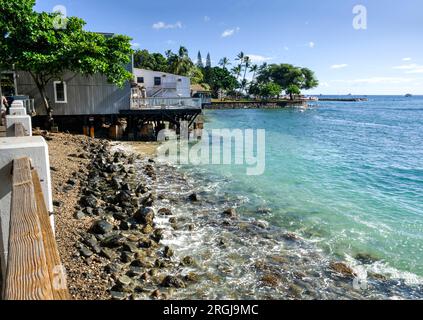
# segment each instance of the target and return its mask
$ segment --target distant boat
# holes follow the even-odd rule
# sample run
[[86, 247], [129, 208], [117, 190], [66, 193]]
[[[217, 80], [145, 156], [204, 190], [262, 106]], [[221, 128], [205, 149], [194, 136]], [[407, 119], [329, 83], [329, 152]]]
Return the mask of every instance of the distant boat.
[[414, 95], [410, 94], [406, 94], [405, 97], [412, 97]]

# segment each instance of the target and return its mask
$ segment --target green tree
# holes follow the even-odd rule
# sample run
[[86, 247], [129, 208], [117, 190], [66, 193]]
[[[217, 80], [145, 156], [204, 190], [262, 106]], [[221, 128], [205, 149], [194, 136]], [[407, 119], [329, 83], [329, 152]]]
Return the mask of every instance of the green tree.
[[[83, 30], [85, 23], [82, 19], [71, 17], [67, 19], [66, 24], [62, 29], [55, 26], [59, 13], [38, 13], [32, 10], [24, 16], [18, 10], [23, 7], [27, 9], [35, 4], [35, 1], [17, 0], [12, 2], [3, 0], [0, 3], [0, 25], [2, 38], [0, 42], [3, 50], [2, 55], [8, 55], [7, 63], [15, 66], [16, 70], [25, 71], [30, 73], [38, 89], [47, 113], [52, 116], [52, 109], [46, 91], [46, 87], [49, 81], [62, 78], [64, 73], [68, 71], [83, 75], [104, 74], [109, 82], [122, 87], [128, 80], [132, 79], [132, 74], [126, 68], [130, 61], [132, 51], [129, 37], [117, 35], [109, 38], [104, 35]], [[15, 15], [23, 19], [7, 19]]]
[[194, 66], [189, 70], [189, 71], [187, 75], [190, 79], [192, 84], [200, 84], [202, 83], [204, 79], [204, 75], [202, 69], [198, 67]]
[[288, 86], [288, 87], [285, 91], [287, 92], [285, 93], [290, 95], [290, 99], [292, 100], [294, 99], [294, 95], [298, 95], [301, 94], [301, 90], [300, 89], [297, 85], [293, 84], [292, 84]]
[[259, 88], [260, 95], [266, 99], [273, 98], [280, 95], [282, 90], [281, 86], [274, 82], [267, 82], [267, 83], [260, 85]]
[[137, 68], [165, 72], [167, 72], [168, 67], [168, 63], [167, 60], [162, 54], [158, 53], [151, 53], [150, 54], [148, 50], [137, 50], [134, 54], [134, 66]]
[[213, 97], [217, 98], [220, 91], [230, 92], [236, 89], [238, 85], [237, 79], [226, 69], [218, 67], [212, 67], [210, 68], [206, 68], [204, 72], [204, 83], [210, 86], [212, 91]]
[[220, 65], [223, 69], [227, 69], [227, 67], [231, 64], [228, 58], [226, 57], [222, 58], [219, 62], [219, 67]]
[[206, 63], [206, 68], [211, 68], [211, 60], [210, 53], [207, 54]]
[[187, 76], [189, 72], [194, 65], [190, 58], [189, 59], [188, 51], [185, 47], [181, 46], [179, 49], [177, 54], [172, 53], [171, 51], [167, 51], [166, 54], [168, 62], [169, 68], [168, 72], [179, 75], [183, 76]]
[[198, 51], [197, 62], [196, 66], [199, 68], [204, 68], [204, 66], [201, 53], [202, 52]]

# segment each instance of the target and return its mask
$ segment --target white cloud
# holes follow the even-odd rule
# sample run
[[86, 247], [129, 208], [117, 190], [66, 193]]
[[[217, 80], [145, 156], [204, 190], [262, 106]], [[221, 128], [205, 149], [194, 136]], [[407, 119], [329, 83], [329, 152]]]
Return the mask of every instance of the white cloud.
[[260, 55], [252, 54], [246, 54], [246, 56], [248, 56], [250, 58], [251, 62], [256, 63], [262, 63], [273, 59], [273, 58]]
[[227, 29], [222, 33], [221, 37], [225, 38], [228, 37], [232, 36], [236, 33], [240, 31], [240, 27], [237, 27], [233, 29]]
[[404, 70], [406, 74], [416, 74], [423, 73], [423, 65], [413, 64], [404, 64], [406, 65], [402, 65], [393, 67], [393, 69], [400, 70]]
[[139, 48], [140, 46], [140, 44], [136, 42], [132, 42], [131, 45], [133, 48]]
[[406, 61], [410, 61], [413, 59], [409, 57], [405, 57], [407, 58], [404, 58], [401, 60]]
[[348, 64], [334, 64], [336, 65], [332, 65], [331, 68], [332, 69], [340, 69], [348, 67]]
[[311, 42], [308, 43], [308, 45], [310, 48], [314, 48], [315, 47], [315, 43], [311, 41]]
[[204, 21], [206, 22], [208, 22], [212, 19], [208, 16], [204, 16]]
[[164, 22], [160, 21], [158, 22], [153, 24], [152, 27], [152, 28], [157, 30], [164, 29], [181, 29], [182, 27], [182, 23], [179, 21], [174, 24], [168, 24]]

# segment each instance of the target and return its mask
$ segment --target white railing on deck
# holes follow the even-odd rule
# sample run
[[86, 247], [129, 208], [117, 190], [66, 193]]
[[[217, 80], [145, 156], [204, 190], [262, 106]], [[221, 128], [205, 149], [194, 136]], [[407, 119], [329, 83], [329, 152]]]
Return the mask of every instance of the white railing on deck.
[[131, 110], [138, 110], [159, 109], [202, 109], [202, 98], [131, 98]]

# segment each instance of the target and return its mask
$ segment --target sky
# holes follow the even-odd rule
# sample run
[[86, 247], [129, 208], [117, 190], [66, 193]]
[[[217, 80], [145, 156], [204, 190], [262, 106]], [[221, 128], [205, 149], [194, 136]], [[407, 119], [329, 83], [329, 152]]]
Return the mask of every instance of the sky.
[[176, 51], [181, 44], [189, 50], [191, 58], [196, 61], [199, 49], [204, 59], [209, 52], [214, 65], [223, 57], [229, 57], [233, 62], [238, 53], [242, 51], [256, 63], [288, 63], [312, 69], [321, 83], [319, 87], [307, 92], [309, 94], [344, 94], [363, 95], [380, 94], [384, 95], [423, 94], [423, 0], [294, 0], [158, 0], [152, 1], [136, 0], [37, 0], [36, 10], [51, 12], [57, 6], [65, 7], [67, 16], [78, 16], [87, 22], [86, 29], [90, 31], [109, 32], [131, 36], [134, 49], [147, 49], [151, 52], [163, 52], [168, 49]]

